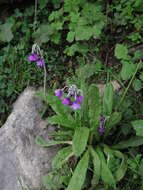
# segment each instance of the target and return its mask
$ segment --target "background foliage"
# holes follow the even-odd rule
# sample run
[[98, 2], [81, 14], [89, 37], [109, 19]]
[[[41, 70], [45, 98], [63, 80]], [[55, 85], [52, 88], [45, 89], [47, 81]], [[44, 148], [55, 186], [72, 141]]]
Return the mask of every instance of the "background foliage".
[[[1, 5], [0, 22], [0, 116], [0, 125], [2, 125], [10, 112], [13, 103], [25, 87], [32, 85], [38, 87], [43, 84], [43, 72], [33, 64], [29, 63], [27, 59], [34, 42], [38, 42], [41, 48], [44, 52], [44, 57], [48, 73], [47, 83], [50, 87], [56, 84], [62, 86], [66, 81], [68, 84], [75, 83], [80, 86], [82, 81], [86, 79], [86, 82], [95, 83], [102, 81], [107, 83], [114, 79], [120, 83], [121, 87], [119, 96], [127, 89], [127, 92], [118, 111], [122, 113], [122, 120], [119, 126], [111, 132], [109, 136], [110, 137], [109, 144], [113, 141], [118, 142], [122, 139], [136, 135], [142, 135], [142, 127], [143, 109], [143, 65], [142, 61], [143, 57], [143, 21], [143, 7], [142, 0], [108, 0], [104, 1], [100, 0], [38, 0], [37, 20], [34, 23], [34, 1], [27, 4], [15, 4], [11, 10], [6, 4], [6, 10]], [[126, 153], [128, 157], [127, 161], [128, 165], [128, 170], [123, 180], [118, 184], [119, 189], [126, 190], [143, 189], [142, 170], [143, 165], [142, 156], [142, 146], [127, 149]], [[65, 167], [61, 172], [63, 173], [62, 177], [54, 177], [54, 183], [50, 183], [55, 173], [49, 173], [48, 183], [54, 190], [57, 186], [62, 188], [67, 185], [72, 174], [68, 166], [63, 166]], [[111, 114], [112, 110], [116, 111], [116, 105], [120, 98], [115, 94], [113, 99], [112, 88], [110, 85], [105, 91], [107, 95], [103, 100], [104, 110], [104, 114]], [[112, 157], [109, 166], [113, 172], [118, 164]], [[120, 118], [120, 116], [114, 111], [114, 117]], [[137, 138], [135, 141], [139, 146], [141, 141]], [[135, 76], [134, 74], [140, 61], [140, 64]], [[127, 88], [130, 80], [131, 84], [129, 90]], [[111, 124], [114, 120], [109, 120], [109, 124], [112, 128]], [[119, 144], [120, 149], [125, 145]], [[77, 82], [77, 75], [81, 79]], [[42, 180], [47, 183], [46, 177]], [[117, 136], [112, 135], [117, 131]], [[70, 123], [63, 121], [68, 125]], [[92, 95], [92, 88], [90, 92]], [[120, 125], [120, 132], [118, 129]], [[89, 113], [92, 115], [92, 111]], [[133, 121], [131, 124], [129, 121]]]

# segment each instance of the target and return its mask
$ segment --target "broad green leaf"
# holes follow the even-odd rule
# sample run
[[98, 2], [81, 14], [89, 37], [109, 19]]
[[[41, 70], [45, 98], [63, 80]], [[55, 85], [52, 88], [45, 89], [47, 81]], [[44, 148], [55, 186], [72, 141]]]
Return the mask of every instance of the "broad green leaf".
[[73, 42], [75, 34], [75, 32], [71, 31], [69, 33], [68, 31], [67, 39], [65, 39], [69, 42]]
[[71, 128], [72, 129], [76, 127], [76, 123], [75, 122], [72, 118], [68, 118], [62, 115], [55, 115], [50, 117], [46, 120], [48, 124], [55, 125], [60, 125], [61, 128], [62, 126], [67, 128]]
[[43, 147], [48, 147], [61, 144], [71, 144], [71, 142], [69, 141], [57, 141], [51, 140], [48, 142], [45, 141], [42, 137], [38, 136], [37, 136], [35, 140], [35, 143], [40, 146]]
[[40, 4], [40, 9], [41, 9], [45, 8], [47, 3], [48, 3], [48, 0], [38, 0], [39, 6]]
[[61, 100], [60, 100], [52, 94], [48, 93], [48, 95], [46, 97], [46, 103], [50, 105], [56, 114], [61, 115], [65, 115], [63, 116], [67, 115], [68, 109], [66, 106], [62, 105]]
[[135, 131], [136, 131], [136, 135], [139, 136], [143, 136], [143, 120], [136, 120], [131, 122]]
[[81, 71], [79, 75], [80, 77], [80, 87], [83, 93], [84, 100], [82, 106], [82, 114], [84, 118], [84, 121], [81, 122], [85, 122], [84, 125], [89, 122], [88, 113], [88, 96], [87, 95], [88, 91], [86, 90], [88, 90], [88, 86], [86, 82], [85, 81], [85, 80], [82, 76], [82, 75]]
[[136, 79], [133, 81], [133, 87], [135, 91], [140, 91], [143, 87], [143, 85], [141, 81], [142, 80]]
[[103, 114], [109, 116], [107, 115], [111, 115], [112, 111], [113, 102], [114, 96], [114, 92], [113, 85], [110, 83], [108, 83], [105, 88], [104, 90], [103, 103]]
[[59, 44], [61, 37], [61, 33], [57, 31], [55, 32], [54, 32], [53, 36], [52, 34], [50, 38], [52, 39], [50, 40], [56, 44]]
[[121, 76], [123, 80], [127, 80], [131, 78], [134, 73], [136, 67], [137, 66], [132, 63], [125, 62], [127, 63], [123, 64], [121, 71]]
[[96, 139], [98, 140], [99, 138], [98, 132], [99, 122], [101, 111], [101, 103], [99, 91], [98, 87], [97, 87], [93, 84], [91, 85], [90, 85], [88, 93], [88, 98], [89, 114], [90, 122], [91, 126], [95, 132]]
[[76, 168], [71, 179], [67, 188], [67, 190], [81, 190], [85, 180], [86, 176], [87, 169], [88, 167], [89, 159], [89, 155], [88, 151], [86, 151], [82, 158], [80, 160], [76, 167]]
[[126, 46], [122, 44], [116, 44], [115, 50], [115, 54], [116, 58], [121, 59], [127, 59], [128, 54], [128, 50]]
[[62, 186], [63, 181], [63, 177], [57, 173], [58, 174], [54, 174], [51, 172], [46, 175], [42, 176], [42, 183], [44, 186], [45, 188], [46, 186], [46, 190], [54, 190], [52, 189], [56, 190], [60, 188], [62, 188], [63, 184]]
[[52, 27], [47, 23], [48, 24], [41, 24], [37, 30], [33, 33], [33, 37], [34, 37], [36, 42], [40, 44], [45, 43], [47, 43], [50, 39], [50, 34], [51, 36], [54, 32]]
[[66, 12], [70, 12], [68, 13], [73, 12], [74, 9], [74, 13], [75, 11], [76, 13], [79, 8], [79, 6], [81, 2], [81, 0], [75, 0], [73, 1], [69, 0], [65, 0], [64, 3], [64, 11]]
[[90, 154], [91, 152], [93, 162], [94, 170], [93, 174], [92, 185], [94, 185], [94, 188], [98, 183], [100, 178], [101, 172], [101, 165], [99, 157], [95, 150], [91, 147], [90, 150]]
[[122, 159], [121, 163], [118, 169], [116, 170], [114, 176], [115, 174], [115, 177], [116, 181], [120, 181], [124, 176], [127, 170], [127, 165], [125, 157], [121, 152], [116, 150], [117, 151], [113, 151], [114, 155], [117, 157]]
[[62, 140], [65, 139], [63, 140], [67, 139], [71, 139], [73, 136], [73, 132], [75, 131], [71, 130], [67, 130], [63, 129], [65, 130], [59, 129], [61, 130], [49, 132], [48, 135], [48, 136], [53, 137], [54, 137], [55, 140]]
[[114, 150], [109, 148], [108, 146], [104, 145], [104, 152], [107, 156], [108, 158], [108, 162], [111, 157], [116, 157], [121, 160], [121, 164], [120, 162], [119, 166], [114, 173], [114, 176], [116, 181], [120, 181], [124, 176], [126, 172], [127, 168], [127, 165], [125, 157], [120, 151]]
[[13, 38], [13, 34], [11, 30], [12, 26], [12, 24], [10, 23], [6, 23], [1, 25], [0, 26], [0, 41], [5, 42], [10, 42]]
[[143, 72], [142, 72], [139, 77], [142, 82], [143, 82]]
[[98, 2], [90, 3], [93, 1], [89, 2], [91, 1], [87, 1], [84, 3], [83, 10], [81, 11], [83, 18], [84, 16], [84, 19], [88, 21], [89, 24], [94, 24], [92, 23], [100, 22], [104, 20], [104, 17], [102, 12], [103, 10], [103, 6], [100, 6], [102, 5]]
[[127, 140], [119, 142], [118, 144], [112, 146], [112, 148], [119, 149], [125, 149], [131, 147], [137, 147], [141, 145], [143, 145], [143, 137], [135, 136], [137, 137], [133, 137]]
[[73, 155], [72, 148], [73, 147], [69, 146], [67, 147], [66, 147], [62, 149], [59, 151], [58, 152], [54, 158], [52, 162], [52, 167], [53, 169], [57, 169], [61, 168], [63, 164], [65, 164], [72, 155]]
[[[54, 23], [58, 23], [60, 18], [62, 17], [63, 13], [63, 9], [61, 9], [63, 8], [59, 9], [56, 11], [52, 11], [52, 13], [50, 14], [48, 19], [49, 21], [50, 22], [55, 20], [56, 22]], [[59, 22], [61, 23], [64, 21]]]
[[64, 52], [65, 53], [69, 56], [72, 56], [77, 52], [84, 55], [85, 54], [88, 52], [88, 48], [87, 44], [83, 44], [77, 43], [76, 44], [72, 44], [71, 46], [66, 48]]
[[108, 135], [110, 131], [114, 126], [120, 122], [121, 118], [121, 116], [122, 116], [120, 112], [115, 112], [113, 113], [112, 113], [109, 119], [106, 124], [105, 129], [104, 137], [106, 138]]
[[72, 148], [73, 146], [73, 151], [76, 156], [80, 156], [82, 154], [86, 147], [89, 135], [89, 129], [85, 127], [77, 127], [75, 130], [75, 135], [74, 133]]
[[75, 37], [76, 41], [87, 40], [89, 40], [93, 34], [93, 28], [88, 26], [78, 26], [76, 29], [75, 33]]
[[78, 77], [83, 79], [84, 80], [88, 79], [93, 75], [99, 71], [101, 67], [101, 62], [100, 62], [97, 60], [96, 59], [94, 64], [88, 64], [88, 63], [84, 65], [83, 65], [78, 69], [76, 73], [78, 76]]
[[104, 155], [100, 148], [98, 148], [97, 151], [98, 154], [101, 162], [101, 177], [102, 181], [106, 184], [104, 185], [108, 185], [110, 187], [114, 187], [112, 188], [116, 189], [116, 183], [114, 177], [111, 172], [107, 165], [107, 163], [106, 163]]
[[99, 38], [102, 30], [104, 26], [104, 21], [99, 21], [101, 22], [97, 22], [93, 27], [93, 38], [95, 39]]

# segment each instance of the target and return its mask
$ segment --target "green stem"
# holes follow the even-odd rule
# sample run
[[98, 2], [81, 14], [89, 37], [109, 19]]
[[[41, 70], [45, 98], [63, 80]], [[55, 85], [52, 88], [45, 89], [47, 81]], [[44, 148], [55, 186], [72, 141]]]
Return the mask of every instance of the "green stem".
[[90, 135], [89, 142], [90, 145], [92, 145], [93, 137], [93, 131]]
[[43, 86], [44, 90], [44, 98], [46, 98], [46, 88], [47, 76], [46, 66], [44, 62], [44, 88]]
[[138, 70], [140, 65], [142, 62], [140, 61], [137, 66], [135, 71], [129, 83], [122, 96], [115, 110], [117, 111], [119, 108], [119, 107], [122, 103], [131, 85]]

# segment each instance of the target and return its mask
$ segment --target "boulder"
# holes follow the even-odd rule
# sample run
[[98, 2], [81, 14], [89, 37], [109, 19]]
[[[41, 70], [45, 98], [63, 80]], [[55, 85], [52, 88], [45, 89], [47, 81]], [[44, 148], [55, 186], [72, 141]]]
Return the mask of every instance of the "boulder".
[[42, 108], [42, 103], [39, 98], [35, 94], [36, 90], [32, 88], [28, 88], [22, 93], [14, 105], [13, 111], [8, 118], [5, 124], [0, 129], [0, 190], [21, 190], [20, 186], [18, 182], [19, 177], [21, 178], [25, 185], [29, 187], [30, 189], [39, 190], [40, 188], [41, 179], [42, 175], [43, 175], [51, 170], [51, 160], [55, 155], [58, 149], [57, 147], [47, 148], [42, 148], [35, 144], [35, 136], [39, 135], [43, 136], [49, 142], [48, 131], [51, 130], [51, 127], [48, 128], [45, 122], [41, 118], [39, 114]]

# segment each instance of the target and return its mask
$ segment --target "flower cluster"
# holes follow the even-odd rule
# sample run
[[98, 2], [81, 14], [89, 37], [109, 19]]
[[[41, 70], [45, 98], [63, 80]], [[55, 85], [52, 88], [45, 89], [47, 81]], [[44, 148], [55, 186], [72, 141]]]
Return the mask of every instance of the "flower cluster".
[[98, 131], [101, 136], [104, 132], [104, 118], [101, 114], [100, 116], [100, 125]]
[[36, 44], [35, 43], [32, 47], [32, 52], [29, 56], [28, 58], [30, 62], [36, 62], [37, 64], [37, 66], [42, 67], [44, 67], [44, 63], [45, 65], [44, 60], [42, 54], [42, 53], [39, 46]]
[[[80, 89], [78, 89], [76, 85], [72, 85], [69, 87], [67, 86], [62, 89], [59, 89], [55, 90], [55, 96], [61, 99], [63, 105], [69, 106], [70, 107], [74, 110], [80, 109], [82, 102], [83, 102], [83, 98], [82, 93]], [[65, 95], [65, 91], [67, 91], [66, 97], [63, 95]]]

